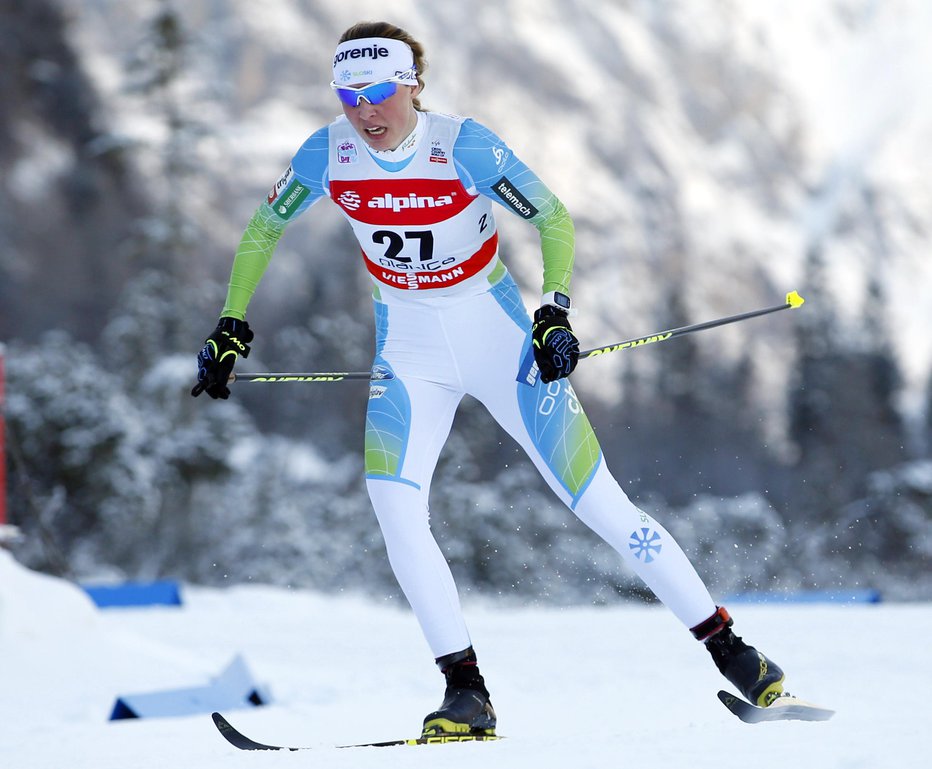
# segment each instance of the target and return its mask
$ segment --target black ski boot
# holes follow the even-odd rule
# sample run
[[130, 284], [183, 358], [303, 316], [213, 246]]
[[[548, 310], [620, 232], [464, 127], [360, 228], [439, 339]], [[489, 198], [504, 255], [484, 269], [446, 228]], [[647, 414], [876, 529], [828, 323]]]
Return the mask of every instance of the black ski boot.
[[719, 670], [751, 704], [767, 707], [784, 694], [783, 686], [784, 674], [781, 668], [753, 647], [748, 645], [730, 629], [734, 622], [725, 608], [721, 606], [713, 616], [690, 630], [694, 636], [705, 644]]
[[427, 715], [424, 720], [422, 736], [427, 737], [443, 734], [460, 734], [464, 733], [494, 735], [497, 719], [490, 701], [490, 697], [478, 668], [475, 651], [471, 647], [463, 651], [450, 654], [435, 660], [446, 678], [445, 696], [439, 709]]

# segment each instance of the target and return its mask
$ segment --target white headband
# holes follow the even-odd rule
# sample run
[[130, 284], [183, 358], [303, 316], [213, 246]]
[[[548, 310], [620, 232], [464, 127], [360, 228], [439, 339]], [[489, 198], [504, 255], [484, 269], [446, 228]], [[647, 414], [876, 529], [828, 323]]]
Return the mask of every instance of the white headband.
[[339, 85], [348, 85], [394, 79], [408, 85], [417, 85], [413, 52], [407, 44], [399, 40], [388, 38], [364, 38], [345, 41], [337, 46], [333, 61], [333, 81]]

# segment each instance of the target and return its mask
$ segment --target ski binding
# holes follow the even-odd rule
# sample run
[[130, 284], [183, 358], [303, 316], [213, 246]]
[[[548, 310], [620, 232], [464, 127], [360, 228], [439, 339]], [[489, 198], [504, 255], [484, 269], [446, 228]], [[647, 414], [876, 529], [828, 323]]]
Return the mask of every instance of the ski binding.
[[732, 713], [745, 723], [755, 723], [790, 720], [813, 721], [824, 721], [829, 719], [834, 715], [835, 711], [809, 703], [787, 694], [779, 697], [768, 707], [754, 705], [737, 696], [723, 690], [718, 692], [718, 698]]

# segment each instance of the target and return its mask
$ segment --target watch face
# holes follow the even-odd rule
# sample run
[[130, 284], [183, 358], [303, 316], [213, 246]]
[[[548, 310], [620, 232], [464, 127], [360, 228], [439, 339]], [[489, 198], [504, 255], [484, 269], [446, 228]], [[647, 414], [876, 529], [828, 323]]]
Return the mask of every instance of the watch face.
[[569, 309], [571, 305], [570, 298], [564, 294], [555, 291], [554, 296], [554, 300], [556, 304], [565, 309]]

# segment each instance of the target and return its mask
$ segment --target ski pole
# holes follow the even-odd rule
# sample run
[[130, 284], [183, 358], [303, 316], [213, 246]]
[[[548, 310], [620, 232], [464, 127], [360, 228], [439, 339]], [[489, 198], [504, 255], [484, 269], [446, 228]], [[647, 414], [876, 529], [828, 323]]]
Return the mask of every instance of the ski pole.
[[391, 380], [392, 376], [373, 377], [373, 371], [360, 372], [312, 372], [290, 373], [273, 372], [261, 373], [232, 373], [228, 381], [259, 382], [335, 382], [358, 379], [371, 380], [381, 378]]
[[[663, 341], [690, 333], [713, 328], [788, 309], [795, 309], [801, 306], [805, 301], [795, 290], [786, 294], [786, 303], [660, 332], [586, 350], [580, 352], [579, 358], [584, 359], [621, 350], [634, 348]], [[275, 372], [259, 373], [231, 374], [229, 381], [258, 382], [278, 383], [283, 382], [336, 382], [347, 380], [370, 380], [375, 381], [392, 379], [393, 375], [387, 371], [380, 372], [361, 371], [357, 372], [318, 372], [284, 373]]]
[[786, 309], [795, 309], [801, 306], [805, 300], [795, 291], [787, 293], [785, 304], [773, 306], [691, 325], [660, 332], [587, 350], [580, 352], [579, 358], [583, 359], [620, 350], [632, 348], [663, 341], [690, 333], [713, 328], [741, 321]]

